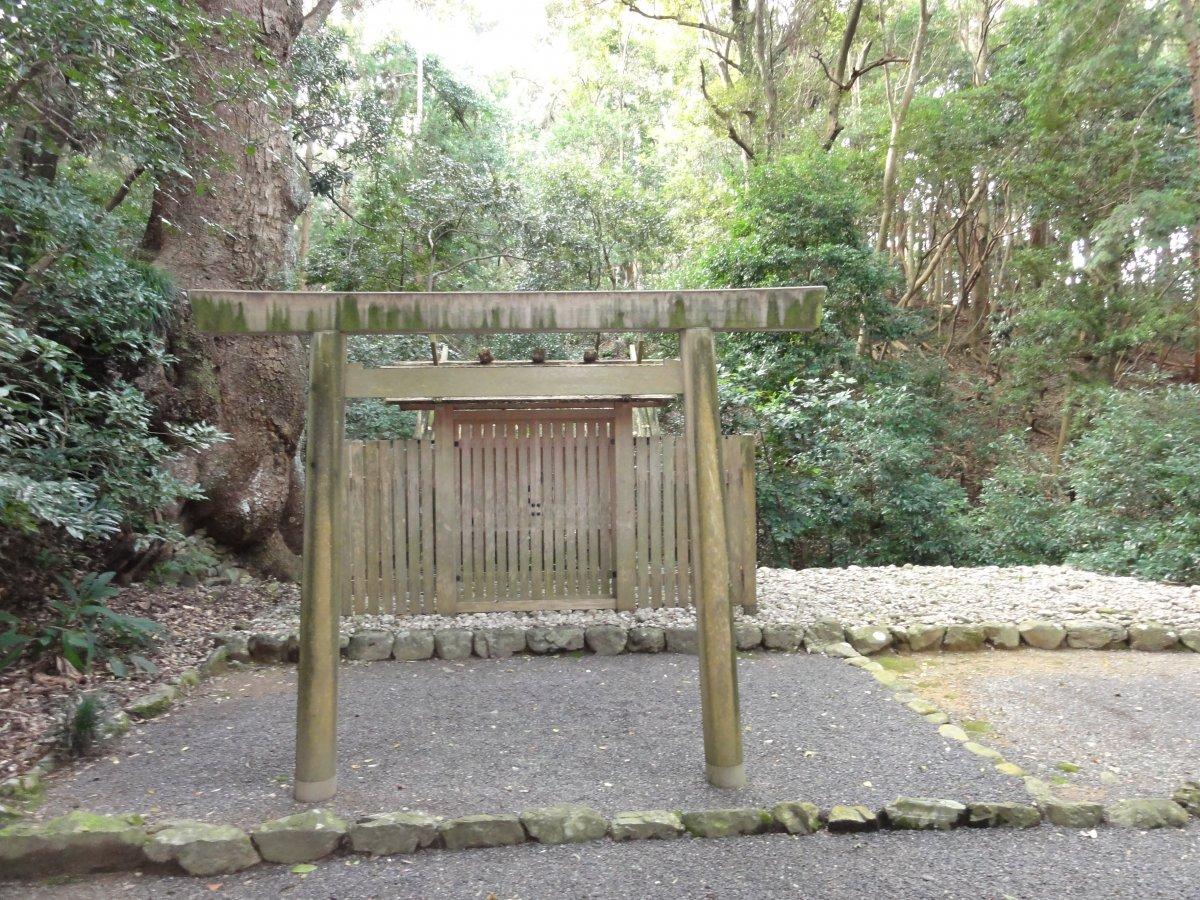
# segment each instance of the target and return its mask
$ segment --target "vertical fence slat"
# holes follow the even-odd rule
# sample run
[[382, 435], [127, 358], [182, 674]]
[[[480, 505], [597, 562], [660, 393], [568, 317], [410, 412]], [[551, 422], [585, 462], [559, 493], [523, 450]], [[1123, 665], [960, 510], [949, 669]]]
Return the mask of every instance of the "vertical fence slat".
[[424, 439], [420, 444], [420, 478], [422, 566], [422, 609], [427, 615], [436, 612], [435, 593], [435, 558], [434, 549], [435, 537], [433, 508], [434, 498], [434, 462], [433, 443]]
[[663, 594], [663, 606], [679, 606], [676, 568], [677, 564], [677, 544], [675, 523], [676, 515], [676, 496], [677, 485], [675, 473], [674, 438], [669, 436], [660, 437], [660, 456], [662, 468], [662, 519], [663, 529], [662, 552]]
[[458, 515], [460, 519], [462, 531], [462, 582], [457, 594], [464, 600], [475, 600], [475, 503], [474, 480], [474, 441], [472, 437], [474, 425], [470, 422], [463, 422], [458, 439], [458, 480], [461, 492], [458, 496]]
[[614, 566], [612, 556], [613, 522], [612, 471], [612, 458], [613, 450], [611, 428], [611, 421], [600, 422], [598, 442], [598, 466], [597, 471], [599, 499], [598, 510], [600, 565], [600, 588], [602, 596], [612, 596], [615, 589], [612, 576]]
[[650, 585], [648, 598], [650, 605], [656, 608], [664, 606], [663, 589], [663, 575], [662, 528], [663, 510], [662, 473], [663, 466], [662, 455], [663, 448], [661, 438], [649, 437], [646, 442], [651, 451], [647, 456], [648, 464], [649, 541], [648, 556], [650, 567]]
[[361, 442], [353, 442], [352, 447], [351, 464], [360, 488], [356, 492], [356, 505], [352, 512], [351, 538], [354, 544], [355, 611], [364, 614], [368, 608], [367, 575], [367, 555], [365, 543], [365, 507], [364, 446]]
[[680, 606], [690, 606], [692, 601], [691, 560], [688, 520], [688, 508], [689, 498], [687, 484], [690, 473], [687, 461], [685, 443], [677, 438], [674, 441], [675, 470], [677, 485], [675, 503], [676, 551], [678, 570], [678, 601]]
[[381, 557], [381, 611], [393, 615], [397, 613], [396, 593], [393, 575], [394, 551], [392, 528], [392, 463], [394, 442], [389, 440], [380, 442], [378, 481], [380, 498], [379, 538]]
[[393, 580], [395, 588], [395, 599], [396, 614], [400, 615], [412, 613], [409, 605], [406, 518], [406, 494], [407, 490], [405, 466], [409, 441], [400, 440], [393, 443], [390, 463], [392, 484], [391, 529], [393, 549]]

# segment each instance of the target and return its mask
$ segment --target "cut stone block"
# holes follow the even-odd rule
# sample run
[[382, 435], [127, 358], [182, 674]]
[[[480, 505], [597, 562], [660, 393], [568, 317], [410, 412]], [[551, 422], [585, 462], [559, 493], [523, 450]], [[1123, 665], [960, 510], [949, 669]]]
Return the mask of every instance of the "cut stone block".
[[143, 861], [143, 846], [148, 839], [142, 818], [135, 815], [98, 815], [82, 811], [76, 811], [43, 823], [19, 822], [0, 829], [0, 871], [9, 877], [31, 877], [133, 869]]
[[328, 810], [316, 809], [263, 823], [251, 830], [251, 837], [261, 856], [265, 861], [289, 864], [300, 863], [322, 858], [336, 850], [348, 832], [348, 824]]
[[628, 634], [625, 628], [617, 625], [596, 625], [588, 627], [585, 631], [585, 643], [589, 650], [598, 655], [605, 656], [614, 656], [625, 652], [628, 641]]
[[629, 629], [628, 634], [628, 651], [633, 652], [649, 652], [654, 653], [661, 652], [666, 648], [665, 635], [662, 628], [651, 626], [636, 626]]
[[471, 631], [463, 629], [440, 629], [434, 631], [433, 637], [436, 653], [439, 658], [447, 660], [456, 660], [469, 658], [472, 654], [474, 636]]
[[347, 650], [347, 659], [361, 661], [378, 661], [387, 660], [392, 657], [393, 647], [395, 638], [392, 632], [384, 630], [362, 630], [353, 634], [350, 638]]
[[868, 655], [880, 652], [891, 645], [892, 635], [887, 628], [880, 626], [857, 626], [846, 629], [847, 642], [851, 644], [855, 650], [864, 655]]
[[256, 633], [250, 636], [248, 644], [249, 657], [253, 662], [263, 664], [274, 664], [287, 662], [289, 657], [289, 634], [282, 632], [274, 633]]
[[799, 649], [805, 632], [800, 625], [778, 624], [768, 624], [763, 626], [763, 646], [769, 650], [792, 651]]
[[1052, 650], [1059, 648], [1062, 644], [1065, 637], [1065, 629], [1062, 625], [1046, 621], [1036, 620], [1030, 620], [1021, 623], [1018, 627], [1023, 641], [1028, 645], [1037, 649]]
[[697, 837], [716, 838], [763, 833], [772, 830], [775, 821], [770, 812], [764, 809], [754, 808], [734, 808], [732, 809], [717, 809], [683, 813], [681, 818], [687, 832]]
[[439, 823], [438, 828], [446, 848], [452, 850], [514, 845], [522, 843], [526, 840], [526, 833], [518, 816], [505, 814], [495, 815], [482, 814], [465, 816]]
[[602, 839], [608, 833], [608, 822], [596, 810], [586, 806], [571, 804], [564, 804], [521, 812], [520, 820], [529, 836], [538, 843], [549, 844], [578, 843]]
[[984, 627], [977, 625], [954, 624], [947, 627], [942, 642], [942, 648], [947, 651], [964, 652], [977, 651], [982, 648], [985, 640]]
[[1169, 827], [1183, 828], [1188, 824], [1189, 817], [1186, 811], [1177, 803], [1169, 799], [1155, 798], [1121, 800], [1108, 805], [1105, 810], [1105, 821], [1116, 826], [1148, 830]]
[[936, 650], [940, 648], [946, 631], [945, 626], [931, 625], [910, 625], [907, 629], [907, 639], [910, 649], [915, 652]]
[[475, 655], [484, 658], [503, 659], [525, 651], [527, 646], [527, 635], [523, 628], [504, 628], [481, 629], [474, 632], [473, 646]]
[[526, 634], [527, 646], [530, 652], [537, 654], [549, 654], [582, 650], [584, 646], [584, 635], [583, 628], [576, 626], [536, 626], [529, 629]]
[[756, 649], [762, 646], [763, 634], [761, 626], [751, 622], [741, 621], [735, 623], [734, 630], [735, 645], [738, 650], [745, 651]]
[[999, 650], [1014, 650], [1019, 648], [1021, 642], [1020, 631], [1016, 625], [1007, 623], [985, 623], [983, 627], [985, 638], [990, 645]]
[[630, 811], [615, 814], [610, 823], [610, 832], [614, 841], [653, 839], [667, 839], [677, 837], [685, 832], [681, 817], [678, 812], [658, 810], [654, 811]]
[[874, 811], [863, 805], [834, 805], [825, 816], [827, 829], [833, 833], [849, 833], [871, 831], [878, 829], [878, 820], [877, 815]]
[[698, 655], [698, 638], [696, 629], [692, 627], [668, 627], [664, 629], [667, 652], [694, 655]]
[[257, 864], [260, 858], [249, 836], [241, 829], [228, 825], [213, 824], [197, 821], [174, 821], [154, 830], [144, 849], [147, 859], [157, 863], [174, 863], [190, 875], [205, 876], [233, 873]]
[[438, 820], [422, 812], [395, 812], [367, 816], [349, 827], [349, 841], [353, 851], [378, 855], [406, 854], [432, 845], [439, 837]]
[[950, 800], [929, 798], [916, 798], [900, 797], [883, 807], [883, 814], [891, 828], [910, 830], [948, 830], [956, 826], [965, 819], [967, 811], [965, 804]]
[[130, 715], [140, 719], [148, 719], [160, 715], [168, 710], [179, 694], [178, 688], [173, 685], [161, 685], [148, 692], [139, 696], [129, 703], [126, 710]]
[[1080, 621], [1067, 623], [1067, 645], [1072, 648], [1081, 649], [1108, 649], [1123, 645], [1127, 638], [1127, 630], [1116, 623]]
[[1179, 640], [1176, 632], [1159, 623], [1153, 622], [1132, 624], [1128, 631], [1129, 644], [1132, 649], [1141, 651], [1158, 652], [1169, 650], [1174, 648]]
[[1040, 823], [1041, 816], [1037, 808], [1031, 805], [1012, 802], [981, 802], [969, 804], [967, 824], [974, 827], [1001, 827], [1028, 828], [1036, 826]]
[[810, 624], [803, 634], [804, 646], [811, 652], [818, 651], [831, 644], [845, 642], [845, 631], [842, 623], [831, 619], [822, 619]]
[[792, 801], [778, 804], [771, 809], [772, 816], [777, 824], [791, 835], [805, 835], [812, 834], [821, 829], [820, 809], [814, 804], [801, 801]]
[[1047, 822], [1057, 826], [1080, 829], [1094, 828], [1104, 821], [1104, 808], [1100, 803], [1084, 802], [1072, 802], [1047, 799], [1039, 801], [1039, 805]]
[[405, 661], [412, 661], [429, 659], [433, 657], [435, 650], [435, 641], [434, 632], [427, 630], [403, 629], [396, 632], [393, 647], [393, 655], [395, 659]]

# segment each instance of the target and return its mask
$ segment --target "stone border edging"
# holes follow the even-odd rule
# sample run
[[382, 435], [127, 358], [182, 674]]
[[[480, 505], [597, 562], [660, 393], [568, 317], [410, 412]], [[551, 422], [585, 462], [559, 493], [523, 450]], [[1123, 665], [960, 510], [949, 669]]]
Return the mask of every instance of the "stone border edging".
[[[1123, 649], [1156, 652], [1178, 649], [1200, 652], [1200, 627], [1179, 630], [1154, 622], [1136, 623], [1128, 627], [1109, 622], [1084, 620], [1064, 622], [1029, 620], [1019, 623], [992, 622], [969, 625], [847, 626], [833, 620], [820, 620], [810, 625], [758, 623], [745, 619], [735, 622], [735, 643], [738, 650], [806, 651], [841, 657], [878, 654], [890, 649], [904, 652], [1010, 650], [1025, 646], [1037, 649]], [[519, 653], [546, 654], [589, 651], [598, 655], [663, 652], [698, 653], [695, 627], [598, 624], [594, 625], [536, 625], [521, 627], [416, 629], [363, 628], [341, 638], [342, 656], [353, 661], [489, 658], [506, 658]], [[213, 636], [217, 646], [225, 648], [230, 662], [280, 663], [295, 662], [298, 657], [298, 634], [293, 630], [223, 632]]]
[[21, 822], [0, 830], [0, 878], [20, 878], [159, 867], [203, 877], [239, 871], [262, 862], [301, 866], [343, 850], [375, 856], [405, 854], [428, 848], [456, 850], [515, 845], [531, 841], [543, 844], [581, 843], [609, 838], [615, 842], [683, 837], [716, 838], [771, 833], [807, 835], [823, 830], [837, 834], [889, 829], [946, 831], [960, 827], [1034, 828], [1042, 823], [1083, 829], [1109, 825], [1145, 830], [1166, 827], [1185, 827], [1193, 816], [1200, 818], [1200, 782], [1186, 782], [1169, 798], [1147, 798], [1117, 801], [1109, 804], [1039, 800], [1035, 805], [1012, 802], [960, 802], [946, 799], [899, 797], [876, 811], [864, 805], [835, 805], [825, 810], [804, 801], [784, 801], [769, 808], [745, 807], [684, 812], [668, 810], [618, 812], [609, 819], [588, 806], [565, 804], [511, 813], [472, 815], [444, 819], [417, 812], [381, 813], [348, 822], [326, 810], [315, 809], [267, 822], [246, 831], [234, 826], [185, 820], [149, 823], [139, 815], [101, 815], [78, 811], [42, 823]]

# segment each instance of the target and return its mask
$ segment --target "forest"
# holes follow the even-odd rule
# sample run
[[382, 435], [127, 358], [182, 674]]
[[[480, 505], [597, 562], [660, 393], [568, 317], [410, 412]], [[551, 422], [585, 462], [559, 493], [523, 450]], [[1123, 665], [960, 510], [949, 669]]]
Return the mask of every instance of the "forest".
[[[406, 21], [451, 21], [486, 38], [499, 9], [483, 3], [300, 3], [296, 0], [0, 0], [0, 614], [8, 619], [46, 596], [56, 573], [113, 571], [118, 582], [186, 577], [229, 551], [268, 576], [294, 576], [300, 536], [305, 354], [298, 338], [277, 337], [253, 345], [196, 334], [180, 294], [190, 286], [407, 291], [678, 288], [828, 284], [825, 323], [814, 335], [723, 335], [718, 346], [725, 428], [757, 436], [760, 563], [798, 568], [888, 564], [1011, 565], [1054, 563], [1177, 583], [1200, 583], [1200, 21], [1191, 0], [567, 0], [529, 5], [527, 41], [475, 71], [411, 38]], [[537, 341], [552, 357], [629, 356], [628, 335], [510, 337], [492, 344], [497, 357], [526, 355]], [[408, 436], [412, 415], [366, 400], [349, 410], [350, 436]], [[355, 338], [351, 358], [370, 365], [429, 356], [426, 339]], [[674, 355], [669, 334], [643, 343], [644, 358]], [[451, 357], [472, 359], [478, 342], [449, 335]], [[557, 64], [526, 70], [542, 54]]]

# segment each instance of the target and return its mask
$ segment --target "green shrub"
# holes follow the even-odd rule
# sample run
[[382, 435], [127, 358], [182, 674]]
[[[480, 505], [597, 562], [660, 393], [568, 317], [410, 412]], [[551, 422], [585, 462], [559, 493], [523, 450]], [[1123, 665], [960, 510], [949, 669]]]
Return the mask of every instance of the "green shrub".
[[1071, 546], [1068, 562], [1100, 571], [1129, 574], [1149, 579], [1200, 584], [1200, 390], [1195, 386], [1175, 386], [1162, 390], [1113, 391], [1104, 395], [1092, 413], [1091, 427], [1070, 447], [1065, 457], [1067, 478], [1074, 500], [1065, 518]]
[[90, 752], [98, 742], [106, 736], [111, 714], [111, 703], [105, 695], [99, 692], [89, 691], [73, 695], [65, 702], [59, 716], [55, 739], [60, 750], [72, 757], [84, 756]]
[[912, 563], [939, 564], [953, 562], [963, 540], [964, 490], [954, 481], [938, 474], [935, 449], [942, 424], [939, 404], [904, 385], [863, 388], [848, 378], [806, 381], [787, 396], [759, 409], [767, 428], [766, 465], [759, 471], [758, 490], [761, 517], [767, 538], [766, 560], [781, 564], [810, 566], [873, 565]]
[[38, 659], [51, 654], [59, 656], [82, 674], [90, 672], [95, 662], [103, 662], [114, 675], [121, 678], [128, 674], [131, 664], [136, 670], [153, 673], [157, 668], [142, 655], [129, 651], [147, 646], [162, 632], [161, 627], [149, 619], [116, 613], [105, 604], [117, 591], [110, 585], [114, 572], [84, 576], [77, 586], [58, 576], [64, 599], [49, 600], [50, 618], [28, 633], [22, 629], [20, 621], [9, 613], [0, 613], [0, 623], [9, 626], [0, 637], [0, 668], [5, 668], [26, 654]]
[[1050, 461], [1040, 454], [1029, 450], [1018, 435], [1008, 435], [994, 448], [999, 461], [992, 473], [983, 483], [977, 506], [968, 514], [967, 531], [972, 537], [970, 549], [971, 561], [986, 565], [1028, 565], [1061, 563], [1070, 549], [1066, 529], [1065, 515], [1069, 502], [1064, 479], [1053, 471]]
[[[0, 259], [0, 459], [0, 557], [10, 589], [17, 574], [75, 562], [81, 552], [98, 550], [116, 536], [144, 540], [174, 535], [162, 525], [156, 511], [198, 491], [172, 474], [168, 461], [180, 451], [203, 449], [221, 437], [209, 425], [176, 426], [157, 424], [151, 404], [133, 382], [144, 367], [172, 363], [164, 350], [162, 330], [172, 308], [172, 290], [159, 275], [126, 259], [118, 248], [119, 238], [112, 223], [95, 221], [92, 202], [69, 183], [24, 181], [0, 172], [0, 210], [13, 229], [32, 236], [29, 246], [11, 246], [14, 259]], [[54, 265], [18, 291], [9, 274], [40, 252], [60, 252]], [[38, 594], [44, 585], [38, 583], [26, 593]]]

